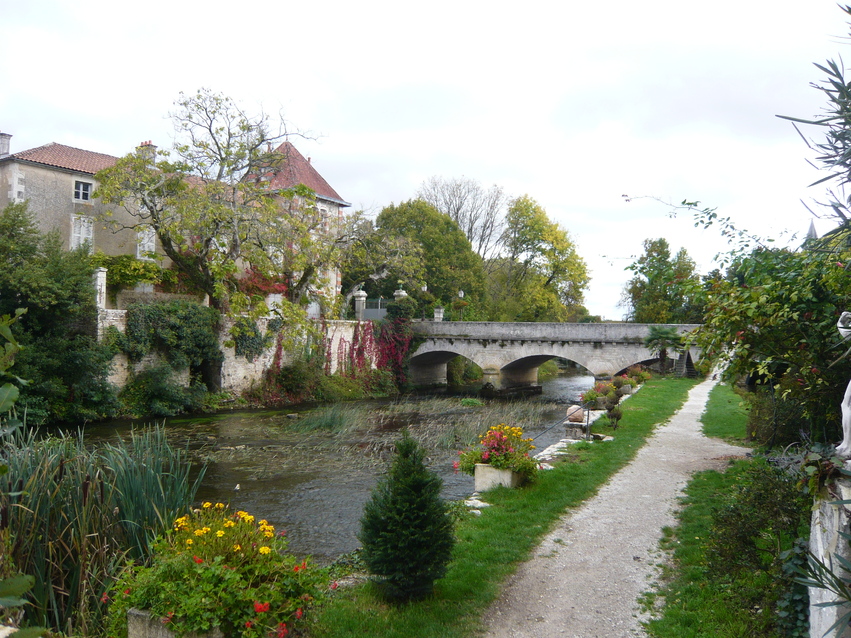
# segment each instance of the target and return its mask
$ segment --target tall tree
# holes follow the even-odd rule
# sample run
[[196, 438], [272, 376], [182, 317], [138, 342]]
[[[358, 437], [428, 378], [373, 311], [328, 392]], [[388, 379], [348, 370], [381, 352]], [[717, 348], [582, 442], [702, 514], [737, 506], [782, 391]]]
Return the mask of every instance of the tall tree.
[[387, 281], [395, 283], [399, 282], [407, 290], [414, 290], [420, 287], [425, 279], [422, 247], [416, 240], [387, 229], [377, 228], [371, 220], [357, 213], [353, 218], [352, 231], [344, 250], [341, 265], [342, 285], [347, 305], [358, 286], [362, 287], [369, 295], [377, 297]]
[[[397, 205], [392, 204], [381, 211], [376, 220], [376, 226], [388, 235], [407, 237], [421, 248], [425, 272], [425, 282], [433, 295], [444, 303], [454, 300], [459, 291], [464, 291], [466, 298], [472, 301], [480, 301], [484, 288], [484, 277], [481, 258], [473, 251], [470, 243], [455, 221], [423, 200], [413, 200]], [[385, 296], [392, 294], [392, 288], [397, 282], [388, 282], [382, 290]]]
[[495, 184], [486, 190], [475, 180], [468, 178], [445, 178], [433, 176], [423, 183], [417, 193], [417, 197], [427, 202], [456, 222], [469, 240], [474, 250], [485, 262], [496, 255], [501, 249], [502, 237], [507, 199], [502, 189]]
[[0, 213], [0, 261], [4, 266], [0, 271], [0, 315], [13, 315], [19, 307], [27, 311], [11, 329], [23, 349], [15, 357], [16, 374], [30, 382], [20, 388], [19, 407], [25, 409], [29, 423], [56, 422], [80, 422], [113, 415], [117, 406], [115, 390], [107, 381], [112, 354], [107, 346], [96, 341], [97, 314], [92, 276], [94, 270], [87, 250], [83, 248], [68, 252], [63, 249], [57, 232], [41, 236], [25, 203], [12, 203]]
[[283, 121], [274, 126], [266, 114], [250, 115], [228, 97], [203, 89], [192, 95], [181, 94], [172, 117], [178, 137], [173, 149], [175, 162], [166, 151], [157, 157], [152, 146], [143, 146], [96, 176], [101, 184], [96, 194], [104, 203], [124, 207], [130, 218], [113, 216], [112, 221], [118, 228], [153, 229], [166, 255], [197, 289], [209, 296], [211, 305], [224, 312], [247, 309], [250, 300], [239, 290], [237, 279], [241, 267], [248, 267], [270, 280], [291, 282], [290, 301], [297, 302], [329, 266], [334, 266], [346, 234], [333, 220], [323, 218], [316, 208], [312, 191], [304, 187], [272, 192], [263, 178], [285, 164], [287, 156], [273, 149], [273, 144], [288, 136]]
[[493, 273], [490, 300], [491, 313], [494, 319], [521, 321], [563, 321], [587, 314], [582, 306], [584, 291], [588, 284], [589, 278], [584, 260], [580, 257], [570, 236], [561, 226], [550, 220], [545, 210], [533, 199], [527, 195], [512, 200], [509, 207], [503, 239], [505, 255], [492, 261]]
[[704, 290], [694, 262], [683, 247], [672, 259], [668, 242], [664, 238], [644, 240], [644, 254], [626, 268], [635, 274], [625, 287], [621, 303], [628, 308], [628, 320], [640, 323], [702, 323], [705, 300]]

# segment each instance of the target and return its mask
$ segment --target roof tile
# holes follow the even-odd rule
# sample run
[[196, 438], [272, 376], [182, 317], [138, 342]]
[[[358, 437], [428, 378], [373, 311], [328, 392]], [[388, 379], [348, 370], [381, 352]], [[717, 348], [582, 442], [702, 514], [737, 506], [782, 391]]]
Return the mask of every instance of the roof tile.
[[286, 158], [280, 169], [271, 176], [269, 184], [272, 189], [288, 189], [300, 184], [308, 187], [316, 193], [317, 197], [336, 202], [344, 206], [349, 206], [318, 172], [290, 142], [284, 142], [274, 151], [283, 154]]
[[118, 158], [108, 155], [80, 149], [56, 143], [49, 144], [10, 155], [10, 158], [57, 167], [93, 175], [99, 171], [114, 165]]

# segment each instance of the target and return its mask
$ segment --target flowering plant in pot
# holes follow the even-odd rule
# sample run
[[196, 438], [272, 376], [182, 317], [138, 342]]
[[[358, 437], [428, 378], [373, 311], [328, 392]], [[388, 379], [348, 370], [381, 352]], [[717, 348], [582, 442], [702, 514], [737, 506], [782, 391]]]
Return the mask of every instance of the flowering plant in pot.
[[320, 597], [327, 588], [327, 572], [305, 560], [300, 561], [286, 552], [287, 539], [264, 520], [255, 523], [254, 517], [243, 511], [233, 512], [224, 504], [204, 503], [203, 507], [176, 519], [171, 530], [154, 545], [154, 553], [150, 566], [128, 564], [113, 588], [107, 622], [107, 636], [127, 636], [127, 612], [131, 607], [144, 610], [178, 636], [191, 632], [202, 633], [218, 629], [228, 636], [242, 636], [247, 638], [286, 637], [305, 614], [310, 603]]
[[486, 434], [480, 437], [480, 443], [459, 452], [459, 458], [454, 465], [456, 469], [474, 476], [476, 464], [486, 464], [498, 469], [510, 470], [523, 476], [524, 480], [534, 479], [538, 470], [538, 463], [529, 453], [535, 449], [531, 438], [523, 438], [522, 428], [500, 424], [490, 428]]

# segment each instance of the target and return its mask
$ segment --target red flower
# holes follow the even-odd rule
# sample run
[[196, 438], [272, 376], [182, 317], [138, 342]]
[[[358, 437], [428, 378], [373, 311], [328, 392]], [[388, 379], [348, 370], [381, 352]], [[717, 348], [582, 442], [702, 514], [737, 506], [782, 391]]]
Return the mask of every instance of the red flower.
[[299, 572], [301, 568], [300, 565], [295, 565], [293, 569], [294, 572], [297, 573]]
[[331, 583], [330, 588], [331, 590], [335, 590], [338, 588], [338, 584], [337, 581], [335, 581]]
[[162, 624], [166, 624], [170, 623], [174, 615], [174, 612], [168, 612], [165, 617], [162, 618]]
[[200, 558], [196, 555], [192, 557], [195, 563], [199, 564], [203, 563], [203, 559]]
[[247, 628], [251, 628], [253, 625], [252, 621], [248, 620], [250, 621], [246, 621], [245, 626]]
[[295, 613], [296, 620], [297, 619], [301, 619], [303, 616], [303, 612], [302, 608], [298, 608]]
[[109, 599], [109, 597], [107, 593], [105, 591], [101, 598], [101, 603], [107, 603]]
[[283, 638], [288, 635], [288, 630], [285, 623], [281, 622], [277, 627], [277, 630], [276, 634], [277, 638]]
[[262, 603], [258, 602], [260, 601], [255, 601], [254, 606], [255, 612], [260, 613], [269, 611], [270, 607], [270, 602]]

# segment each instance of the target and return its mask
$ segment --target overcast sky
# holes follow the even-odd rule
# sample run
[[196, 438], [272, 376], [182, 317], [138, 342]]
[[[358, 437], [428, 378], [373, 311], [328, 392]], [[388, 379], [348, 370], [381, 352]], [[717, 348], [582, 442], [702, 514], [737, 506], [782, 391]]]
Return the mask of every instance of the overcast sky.
[[[174, 134], [168, 115], [177, 96], [205, 87], [228, 95], [250, 111], [282, 112], [290, 126], [317, 138], [292, 141], [352, 207], [377, 213], [385, 205], [410, 199], [429, 176], [464, 177], [502, 186], [510, 196], [531, 195], [570, 233], [592, 273], [586, 308], [608, 319], [622, 319], [619, 297], [629, 274], [623, 268], [642, 252], [642, 240], [665, 236], [675, 250], [685, 247], [704, 273], [712, 269], [712, 257], [725, 247], [716, 230], [697, 231], [688, 218], [669, 219], [665, 207], [647, 198], [624, 202], [622, 195], [657, 197], [668, 201], [697, 200], [758, 234], [777, 237], [784, 229], [804, 235], [812, 218], [801, 203], [823, 193], [806, 187], [820, 176], [805, 160], [812, 155], [789, 123], [774, 115], [812, 116], [822, 111], [824, 99], [809, 83], [823, 79], [813, 63], [850, 55], [846, 17], [833, 0], [780, 3], [764, 0], [718, 0], [708, 3], [671, 0], [547, 1], [330, 2], [148, 0], [142, 4], [95, 0], [0, 0], [0, 131], [12, 134], [12, 153], [52, 142], [123, 156], [145, 139], [169, 148]], [[820, 234], [831, 225], [815, 220]]]

